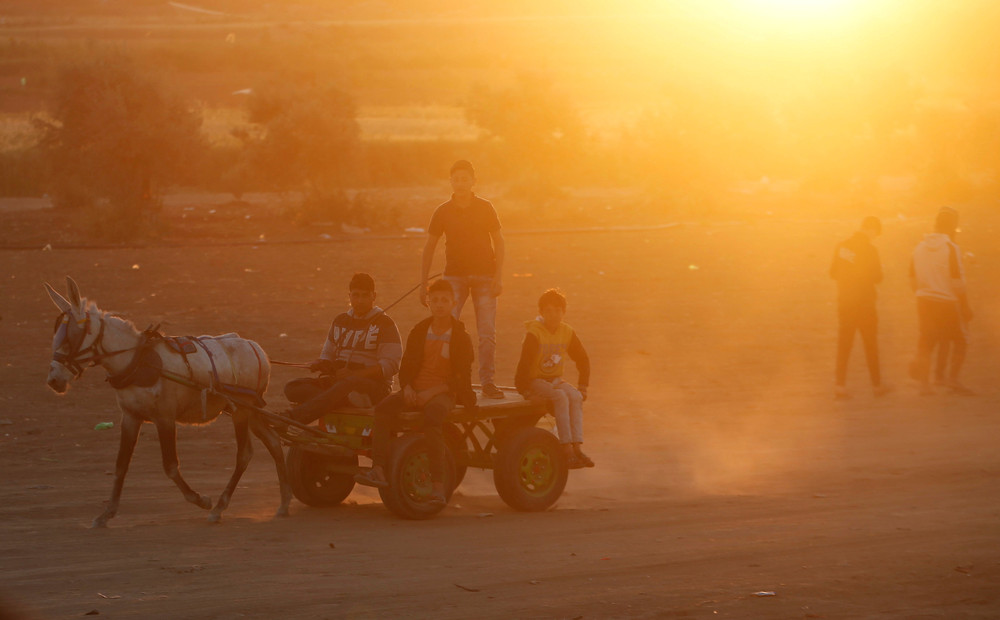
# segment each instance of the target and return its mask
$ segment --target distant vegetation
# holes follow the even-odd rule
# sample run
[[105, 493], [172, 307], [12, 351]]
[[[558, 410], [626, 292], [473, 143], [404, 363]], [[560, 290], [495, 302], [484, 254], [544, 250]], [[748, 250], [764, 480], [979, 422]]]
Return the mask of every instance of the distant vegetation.
[[154, 73], [143, 71], [129, 59], [116, 53], [98, 53], [90, 57], [62, 66], [56, 76], [49, 109], [51, 116], [41, 120], [42, 136], [37, 148], [49, 168], [47, 186], [57, 207], [97, 210], [92, 222], [99, 223], [101, 233], [114, 239], [154, 230], [161, 188], [184, 180], [193, 168], [189, 165], [202, 155], [204, 148], [199, 131], [201, 120], [183, 101], [170, 93]]
[[[856, 209], [870, 209], [891, 199], [956, 202], [995, 194], [1000, 176], [1000, 61], [994, 51], [1000, 5], [984, 0], [949, 3], [890, 3], [857, 23], [802, 32], [754, 31], [721, 13], [637, 0], [617, 6], [599, 2], [427, 3], [337, 3], [303, 0], [287, 3], [222, 0], [186, 2], [224, 15], [184, 11], [162, 2], [111, 0], [99, 3], [5, 2], [0, 42], [0, 144], [0, 195], [51, 195], [67, 208], [128, 204], [155, 211], [155, 200], [140, 201], [146, 181], [152, 196], [173, 184], [234, 194], [263, 190], [294, 191], [306, 197], [298, 218], [364, 223], [367, 205], [351, 200], [348, 189], [440, 183], [452, 159], [474, 158], [486, 179], [505, 183], [512, 197], [539, 205], [563, 199], [560, 187], [642, 188], [645, 203], [634, 208], [705, 214], [722, 209], [740, 192], [788, 181], [801, 192], [823, 195]], [[380, 109], [416, 120], [429, 108], [455, 110], [454, 124], [468, 123], [471, 135], [363, 133], [363, 121]], [[909, 178], [910, 194], [888, 196], [882, 178]], [[27, 140], [25, 118], [33, 114], [36, 126]], [[892, 30], [893, 47], [887, 50], [885, 33]]]

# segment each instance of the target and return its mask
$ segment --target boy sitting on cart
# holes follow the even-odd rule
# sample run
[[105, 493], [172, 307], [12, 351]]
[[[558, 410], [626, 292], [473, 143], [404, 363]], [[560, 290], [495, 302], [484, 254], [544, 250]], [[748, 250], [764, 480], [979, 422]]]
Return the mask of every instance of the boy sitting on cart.
[[432, 484], [430, 503], [443, 506], [447, 501], [443, 482], [446, 459], [443, 423], [457, 403], [467, 407], [476, 407], [476, 395], [471, 386], [471, 367], [474, 355], [472, 343], [463, 323], [452, 316], [456, 294], [448, 281], [438, 280], [428, 288], [431, 317], [418, 323], [409, 334], [399, 371], [401, 390], [388, 396], [375, 407], [372, 437], [372, 469], [355, 477], [356, 482], [367, 486], [388, 487], [389, 483], [385, 473], [392, 439], [400, 414], [406, 411], [421, 411], [423, 416], [423, 429], [428, 445], [428, 458]]
[[[568, 468], [594, 467], [594, 462], [580, 450], [583, 439], [583, 421], [582, 402], [586, 400], [590, 371], [589, 358], [574, 330], [563, 321], [566, 311], [566, 297], [557, 289], [549, 289], [542, 294], [538, 302], [540, 316], [525, 323], [527, 330], [523, 341], [521, 354], [515, 376], [515, 385], [520, 393], [527, 398], [544, 398], [551, 403], [557, 424], [558, 435], [566, 453]], [[579, 389], [562, 379], [566, 356], [575, 361], [579, 374]]]
[[283, 414], [301, 423], [308, 424], [334, 408], [349, 405], [349, 395], [353, 392], [369, 397], [371, 403], [357, 403], [369, 406], [382, 400], [391, 390], [391, 382], [399, 367], [402, 351], [400, 336], [395, 323], [374, 303], [376, 296], [374, 279], [368, 273], [355, 273], [349, 284], [351, 310], [337, 315], [331, 326], [319, 358], [308, 366], [311, 371], [321, 373], [318, 378], [303, 378], [290, 381], [285, 387], [285, 394], [289, 401], [298, 404]]

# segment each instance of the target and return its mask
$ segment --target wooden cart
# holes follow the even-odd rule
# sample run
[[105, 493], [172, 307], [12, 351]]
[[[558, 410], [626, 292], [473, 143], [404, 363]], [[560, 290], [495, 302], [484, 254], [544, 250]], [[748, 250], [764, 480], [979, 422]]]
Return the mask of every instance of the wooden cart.
[[[445, 488], [448, 499], [461, 482], [469, 467], [491, 469], [498, 494], [512, 508], [523, 511], [542, 511], [553, 505], [563, 492], [568, 476], [566, 457], [555, 434], [536, 425], [549, 412], [544, 401], [526, 400], [511, 388], [503, 388], [507, 398], [499, 400], [480, 398], [476, 409], [455, 407], [444, 426], [446, 449]], [[309, 506], [334, 506], [346, 499], [355, 486], [354, 475], [367, 469], [359, 465], [359, 457], [371, 457], [371, 436], [374, 418], [373, 409], [348, 407], [334, 410], [324, 415], [316, 425], [302, 425], [268, 412], [266, 417], [288, 446], [287, 463], [289, 478], [295, 497]], [[427, 501], [432, 490], [425, 438], [420, 429], [421, 415], [414, 413], [404, 416], [401, 430], [394, 432], [386, 474], [391, 486], [378, 490], [384, 505], [395, 514], [408, 519], [426, 519], [443, 509]]]

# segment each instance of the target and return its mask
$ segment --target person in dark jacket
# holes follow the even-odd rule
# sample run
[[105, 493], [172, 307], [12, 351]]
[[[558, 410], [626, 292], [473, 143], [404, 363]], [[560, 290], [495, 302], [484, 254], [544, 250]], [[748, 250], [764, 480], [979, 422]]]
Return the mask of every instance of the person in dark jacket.
[[455, 294], [450, 282], [438, 280], [428, 288], [428, 303], [432, 316], [418, 323], [409, 334], [399, 370], [400, 390], [388, 396], [376, 406], [372, 433], [373, 451], [373, 467], [368, 472], [354, 476], [357, 482], [368, 486], [387, 487], [389, 483], [385, 473], [391, 441], [400, 413], [407, 411], [421, 411], [424, 417], [423, 429], [428, 442], [429, 465], [433, 487], [429, 502], [442, 505], [447, 501], [443, 484], [446, 446], [443, 435], [443, 423], [457, 403], [469, 408], [476, 407], [477, 397], [471, 386], [471, 370], [474, 354], [471, 339], [462, 322], [452, 316], [455, 300]]
[[864, 219], [860, 228], [855, 234], [837, 246], [830, 269], [830, 275], [838, 284], [838, 316], [839, 322], [835, 377], [835, 394], [837, 398], [849, 398], [846, 388], [847, 366], [856, 332], [860, 333], [874, 395], [881, 396], [888, 392], [889, 388], [882, 384], [877, 337], [876, 286], [884, 279], [878, 252], [871, 241], [881, 234], [881, 222], [877, 217], [869, 216]]

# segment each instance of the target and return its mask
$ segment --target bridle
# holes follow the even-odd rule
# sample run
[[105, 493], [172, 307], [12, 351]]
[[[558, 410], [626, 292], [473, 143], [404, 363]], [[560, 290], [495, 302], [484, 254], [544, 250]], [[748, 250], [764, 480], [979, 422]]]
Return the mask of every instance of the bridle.
[[[97, 321], [99, 326], [94, 340], [85, 349], [83, 346], [91, 332], [92, 320], [89, 312], [81, 319], [74, 319], [69, 312], [64, 312], [56, 317], [54, 326], [53, 361], [68, 369], [74, 374], [74, 378], [81, 376], [86, 368], [95, 366], [105, 359], [130, 351], [138, 350], [142, 345], [127, 348], [116, 351], [103, 351], [102, 344], [105, 326], [104, 316], [99, 317]], [[74, 341], [72, 332], [81, 330], [81, 335], [78, 341]], [[64, 344], [68, 344], [68, 351], [64, 353], [60, 350]], [[76, 329], [71, 328], [75, 323]], [[83, 366], [89, 362], [89, 366]]]

